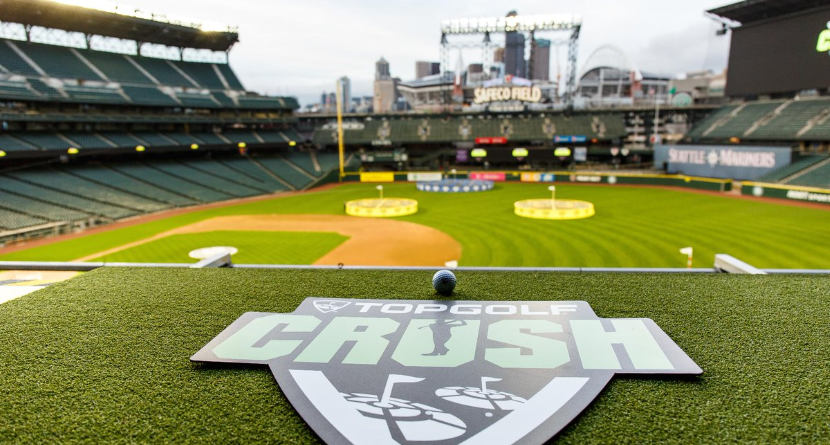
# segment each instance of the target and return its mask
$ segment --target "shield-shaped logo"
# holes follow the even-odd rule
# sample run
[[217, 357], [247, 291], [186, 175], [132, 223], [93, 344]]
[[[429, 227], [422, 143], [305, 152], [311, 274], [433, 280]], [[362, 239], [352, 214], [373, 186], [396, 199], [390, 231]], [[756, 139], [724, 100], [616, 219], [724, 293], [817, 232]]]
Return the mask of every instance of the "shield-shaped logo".
[[335, 312], [349, 305], [350, 303], [349, 301], [339, 300], [313, 300], [313, 304], [316, 309], [322, 313]]
[[576, 417], [600, 392], [615, 374], [699, 374], [703, 372], [651, 319], [602, 319], [583, 301], [506, 302], [324, 299], [308, 298], [291, 314], [246, 312], [192, 357], [193, 361], [268, 365], [289, 401], [309, 425], [326, 443], [381, 444], [475, 444], [544, 443]]

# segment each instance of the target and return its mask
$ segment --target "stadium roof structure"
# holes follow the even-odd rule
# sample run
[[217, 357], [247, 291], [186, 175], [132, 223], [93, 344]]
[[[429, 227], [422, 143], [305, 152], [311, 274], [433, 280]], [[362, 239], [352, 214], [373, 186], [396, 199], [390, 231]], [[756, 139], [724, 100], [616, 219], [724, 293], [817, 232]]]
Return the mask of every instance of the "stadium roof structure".
[[19, 23], [87, 34], [92, 34], [183, 48], [206, 49], [216, 51], [228, 51], [238, 40], [238, 33], [231, 31], [206, 31], [194, 26], [155, 20], [66, 4], [48, 0], [0, 0], [0, 21]]
[[708, 13], [739, 22], [744, 25], [817, 7], [826, 5], [826, 0], [747, 0], [708, 10]]

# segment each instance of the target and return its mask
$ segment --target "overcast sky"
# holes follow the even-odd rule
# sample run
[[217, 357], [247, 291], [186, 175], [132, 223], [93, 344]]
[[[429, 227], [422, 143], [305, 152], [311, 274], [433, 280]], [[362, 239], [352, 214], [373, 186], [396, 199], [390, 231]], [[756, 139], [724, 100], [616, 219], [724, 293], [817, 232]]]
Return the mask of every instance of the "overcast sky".
[[[238, 26], [240, 41], [231, 52], [230, 63], [246, 88], [263, 93], [297, 96], [303, 104], [317, 102], [322, 91], [332, 91], [337, 78], [346, 74], [352, 81], [352, 95], [371, 95], [375, 61], [382, 56], [389, 61], [392, 75], [407, 80], [414, 78], [414, 61], [419, 60], [439, 61], [440, 21], [450, 18], [505, 15], [508, 10], [515, 9], [520, 15], [565, 13], [581, 15], [583, 23], [579, 44], [579, 73], [592, 52], [600, 46], [611, 44], [623, 49], [631, 63], [641, 70], [674, 75], [704, 69], [722, 70], [726, 64], [730, 36], [715, 36], [717, 25], [703, 14], [704, 10], [734, 2], [729, 0], [597, 0], [568, 1], [562, 0], [537, 1], [515, 0], [511, 2], [489, 0], [471, 1], [437, 0], [398, 1], [390, 0], [275, 0], [129, 0], [126, 4], [150, 12], [166, 13], [172, 18], [188, 18], [200, 22], [220, 23]], [[464, 64], [477, 62], [476, 53], [464, 54]], [[563, 77], [565, 48], [560, 50]], [[458, 56], [454, 53], [450, 58], [453, 69]]]

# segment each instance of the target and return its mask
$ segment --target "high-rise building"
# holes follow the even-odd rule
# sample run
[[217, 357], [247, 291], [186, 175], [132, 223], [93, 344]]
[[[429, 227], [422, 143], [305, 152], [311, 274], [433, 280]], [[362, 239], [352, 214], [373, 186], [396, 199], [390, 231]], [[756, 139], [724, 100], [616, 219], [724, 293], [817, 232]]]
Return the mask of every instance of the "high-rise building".
[[523, 34], [518, 32], [513, 31], [505, 33], [505, 48], [504, 52], [505, 74], [512, 75], [523, 78], [527, 77], [526, 70], [526, 66], [524, 57], [525, 43], [525, 38]]
[[416, 61], [415, 71], [415, 75], [416, 79], [420, 79], [431, 75], [440, 74], [440, 63], [436, 62], [422, 61]]
[[493, 62], [496, 63], [504, 63], [505, 52], [505, 48], [501, 47], [499, 47], [494, 50], [493, 57]]
[[391, 78], [389, 64], [385, 58], [381, 57], [376, 63], [375, 80], [383, 80]]
[[550, 56], [550, 48], [551, 44], [550, 40], [544, 39], [534, 39], [533, 43], [532, 60], [530, 64], [532, 70], [530, 78], [534, 80], [549, 80]]
[[391, 78], [389, 63], [382, 57], [376, 63], [375, 81], [373, 87], [373, 113], [382, 113], [391, 111], [397, 99], [397, 84], [399, 80]]
[[338, 83], [339, 85], [341, 100], [341, 113], [348, 113], [351, 109], [351, 97], [350, 80], [346, 75], [340, 78]]

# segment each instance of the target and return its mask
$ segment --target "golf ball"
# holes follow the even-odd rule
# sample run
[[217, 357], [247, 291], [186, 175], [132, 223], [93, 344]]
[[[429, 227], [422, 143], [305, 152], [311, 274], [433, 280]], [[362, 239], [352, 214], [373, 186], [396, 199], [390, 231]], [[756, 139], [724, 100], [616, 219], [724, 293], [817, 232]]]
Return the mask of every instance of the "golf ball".
[[433, 286], [437, 292], [443, 295], [450, 295], [453, 291], [456, 285], [456, 277], [451, 271], [447, 270], [439, 270], [433, 275], [432, 282]]

